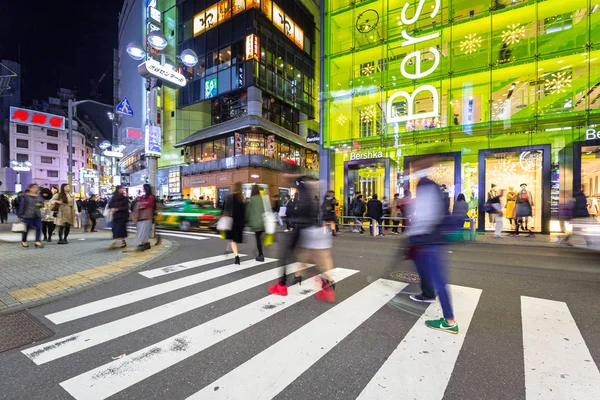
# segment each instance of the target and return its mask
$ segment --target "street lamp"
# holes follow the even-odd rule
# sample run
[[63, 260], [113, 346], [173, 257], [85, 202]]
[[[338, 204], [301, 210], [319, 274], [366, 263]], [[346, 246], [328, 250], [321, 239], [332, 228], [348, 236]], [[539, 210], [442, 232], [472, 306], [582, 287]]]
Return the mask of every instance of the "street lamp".
[[31, 171], [32, 162], [28, 161], [29, 160], [21, 162], [15, 160], [11, 160], [10, 163], [12, 169], [16, 172], [16, 176], [15, 191], [17, 193], [21, 191], [22, 187], [20, 177], [20, 172], [27, 172]]

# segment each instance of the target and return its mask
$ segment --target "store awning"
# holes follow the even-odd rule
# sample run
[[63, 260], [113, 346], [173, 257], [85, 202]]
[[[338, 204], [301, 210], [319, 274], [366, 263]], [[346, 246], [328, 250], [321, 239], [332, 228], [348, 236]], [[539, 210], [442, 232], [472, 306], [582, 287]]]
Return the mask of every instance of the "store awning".
[[282, 127], [259, 116], [249, 115], [244, 117], [238, 118], [202, 129], [196, 132], [180, 142], [176, 143], [174, 147], [181, 147], [198, 143], [207, 139], [214, 138], [230, 133], [250, 129], [257, 132], [267, 132], [280, 137], [290, 142], [318, 152], [319, 146], [315, 144], [308, 144], [305, 138], [289, 131]]

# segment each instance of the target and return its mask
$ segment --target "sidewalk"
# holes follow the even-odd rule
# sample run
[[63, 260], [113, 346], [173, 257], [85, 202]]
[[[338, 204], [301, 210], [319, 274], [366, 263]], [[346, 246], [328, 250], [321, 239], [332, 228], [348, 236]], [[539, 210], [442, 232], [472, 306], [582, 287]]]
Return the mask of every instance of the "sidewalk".
[[172, 243], [163, 239], [161, 245], [144, 252], [136, 251], [136, 242], [131, 237], [128, 243], [129, 247], [123, 249], [109, 250], [110, 232], [84, 233], [80, 230], [73, 230], [68, 245], [57, 245], [57, 234], [53, 238], [53, 242], [45, 243], [45, 248], [37, 249], [33, 247], [34, 231], [29, 232], [30, 248], [22, 248], [20, 234], [10, 233], [10, 223], [8, 230], [4, 229], [0, 233], [0, 312], [33, 302], [58, 296], [105, 280], [134, 268], [150, 262], [168, 252], [172, 247]]

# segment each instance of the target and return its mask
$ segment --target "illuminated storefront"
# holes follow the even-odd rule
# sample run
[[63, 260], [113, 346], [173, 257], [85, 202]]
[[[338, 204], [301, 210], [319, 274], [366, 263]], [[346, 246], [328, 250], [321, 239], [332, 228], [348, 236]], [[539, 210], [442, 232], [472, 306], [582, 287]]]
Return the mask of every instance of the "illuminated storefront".
[[[333, 189], [344, 202], [357, 190], [389, 197], [415, 187], [411, 165], [415, 158], [436, 154], [439, 158], [432, 171], [439, 183], [446, 185], [452, 198], [463, 192], [471, 205], [480, 230], [491, 228], [480, 208], [492, 188], [518, 191], [525, 182], [535, 205], [528, 225], [535, 231], [548, 232], [558, 226], [551, 219], [558, 213], [558, 204], [571, 196], [576, 185], [582, 184], [586, 194], [597, 201], [600, 196], [597, 180], [600, 165], [595, 161], [600, 149], [600, 139], [595, 132], [600, 119], [600, 4], [597, 0], [548, 1], [478, 0], [381, 0], [357, 3], [346, 0], [325, 0], [325, 33], [324, 147], [332, 150]], [[505, 220], [505, 230], [511, 229], [511, 221]]]

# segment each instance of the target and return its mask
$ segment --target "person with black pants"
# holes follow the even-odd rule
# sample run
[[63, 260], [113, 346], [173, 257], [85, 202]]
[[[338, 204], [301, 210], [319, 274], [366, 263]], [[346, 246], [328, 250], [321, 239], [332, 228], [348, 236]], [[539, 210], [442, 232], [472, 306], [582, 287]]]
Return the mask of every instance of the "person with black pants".
[[265, 231], [265, 227], [263, 217], [265, 210], [264, 200], [260, 194], [260, 190], [257, 185], [253, 185], [251, 192], [251, 196], [248, 202], [245, 210], [247, 227], [248, 225], [255, 234], [258, 254], [256, 261], [264, 262], [264, 256], [262, 242], [263, 235]]
[[51, 206], [51, 201], [52, 197], [58, 193], [58, 188], [54, 186], [50, 188], [50, 194], [48, 199], [44, 201], [44, 205], [41, 210], [42, 216], [42, 228], [43, 240], [46, 242], [51, 242], [52, 238], [55, 228], [55, 218], [58, 212], [52, 211]]
[[93, 194], [92, 193], [86, 203], [86, 209], [88, 216], [89, 220], [91, 223], [91, 228], [90, 232], [97, 232], [96, 228], [97, 222], [97, 213], [98, 207], [97, 196]]

